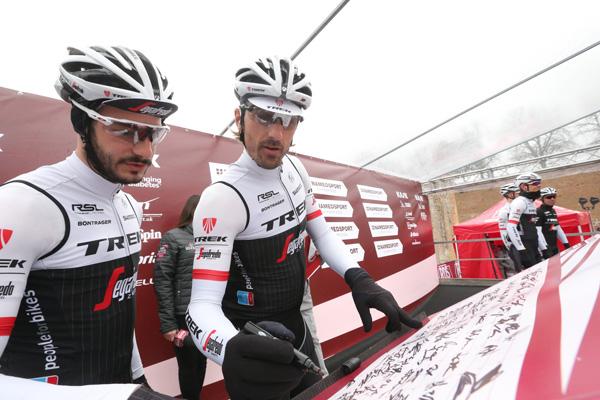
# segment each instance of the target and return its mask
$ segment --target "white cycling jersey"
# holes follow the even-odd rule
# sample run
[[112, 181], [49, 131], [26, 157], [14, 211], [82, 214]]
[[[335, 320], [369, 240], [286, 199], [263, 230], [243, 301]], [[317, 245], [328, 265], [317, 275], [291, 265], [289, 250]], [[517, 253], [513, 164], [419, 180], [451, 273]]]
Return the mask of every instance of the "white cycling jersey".
[[523, 239], [530, 241], [537, 241], [539, 249], [546, 250], [546, 243], [540, 229], [539, 231], [536, 226], [538, 218], [536, 209], [533, 200], [527, 198], [521, 195], [515, 198], [510, 204], [508, 221], [507, 226], [507, 232], [511, 243], [515, 246], [517, 250], [524, 250], [525, 246], [523, 243]]
[[343, 243], [328, 227], [314, 197], [307, 172], [297, 158], [290, 156], [284, 158], [281, 166], [271, 170], [262, 168], [244, 151], [240, 158], [231, 165], [220, 181], [215, 183], [204, 190], [196, 210], [193, 224], [196, 249], [191, 300], [186, 318], [194, 342], [205, 355], [221, 365], [228, 340], [238, 333], [237, 329], [247, 320], [268, 320], [287, 321], [291, 314], [301, 318], [299, 311], [304, 289], [306, 263], [304, 249], [305, 229], [309, 233], [324, 260], [342, 277], [348, 268], [359, 267]]
[[[74, 154], [63, 161], [22, 175], [0, 186], [0, 377], [1, 397], [13, 399], [127, 399], [137, 386], [130, 384], [132, 377], [142, 376], [141, 364], [134, 338], [135, 288], [141, 240], [140, 229], [141, 207], [132, 197], [121, 190], [121, 186], [102, 179]], [[59, 384], [50, 388], [30, 379]]]
[[509, 249], [510, 247], [510, 241], [507, 230], [507, 226], [509, 215], [510, 207], [510, 203], [506, 202], [498, 212], [498, 225], [500, 233], [501, 238], [506, 248]]

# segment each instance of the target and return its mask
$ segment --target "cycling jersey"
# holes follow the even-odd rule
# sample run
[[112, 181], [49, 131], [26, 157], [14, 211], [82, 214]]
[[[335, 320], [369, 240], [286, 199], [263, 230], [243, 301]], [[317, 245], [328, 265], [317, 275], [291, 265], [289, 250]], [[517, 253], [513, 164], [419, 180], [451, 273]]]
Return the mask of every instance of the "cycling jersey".
[[510, 208], [510, 203], [507, 202], [499, 209], [498, 214], [498, 225], [500, 233], [501, 238], [506, 248], [510, 248], [510, 240], [508, 236], [507, 227], [508, 220]]
[[[48, 382], [69, 385], [128, 383], [132, 381], [132, 354], [139, 362], [139, 354], [134, 346], [135, 288], [141, 240], [140, 233], [141, 207], [131, 196], [121, 191], [121, 185], [107, 181], [95, 173], [74, 154], [63, 161], [22, 175], [0, 186], [0, 336], [0, 373], [17, 377], [32, 378]], [[135, 389], [136, 385], [113, 385], [110, 390], [103, 389], [103, 394], [111, 393], [116, 398], [125, 398]], [[20, 396], [31, 381], [10, 379], [12, 387], [16, 387]]]
[[[204, 189], [193, 222], [196, 251], [194, 264], [192, 296], [186, 317], [193, 339], [202, 352], [221, 365], [223, 361], [227, 341], [237, 333], [236, 329], [246, 321], [274, 320], [287, 324], [302, 320], [299, 311], [304, 291], [305, 269], [304, 237], [307, 230], [324, 260], [342, 277], [348, 268], [359, 267], [351, 258], [342, 241], [329, 229], [313, 195], [307, 172], [299, 160], [291, 156], [284, 157], [282, 165], [274, 169], [263, 169], [244, 151], [240, 158], [231, 165], [220, 181]], [[303, 339], [305, 327], [301, 326], [287, 326]]]
[[508, 222], [506, 228], [511, 243], [519, 250], [525, 250], [524, 240], [530, 243], [535, 243], [535, 251], [537, 248], [546, 249], [545, 241], [540, 231], [536, 228], [537, 218], [537, 214], [533, 200], [527, 198], [523, 196], [519, 196], [510, 203]]
[[568, 243], [568, 240], [558, 221], [558, 217], [556, 212], [552, 206], [543, 204], [536, 209], [538, 218], [537, 224], [541, 229], [544, 237], [549, 247], [556, 248], [557, 242], [557, 238], [563, 243]]

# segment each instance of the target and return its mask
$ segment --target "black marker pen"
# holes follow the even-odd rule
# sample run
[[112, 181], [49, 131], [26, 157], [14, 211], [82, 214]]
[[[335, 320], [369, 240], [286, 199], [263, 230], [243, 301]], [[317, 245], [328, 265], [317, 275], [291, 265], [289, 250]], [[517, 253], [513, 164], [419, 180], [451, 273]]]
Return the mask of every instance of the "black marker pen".
[[[294, 361], [301, 367], [306, 369], [311, 372], [324, 377], [323, 371], [306, 355], [298, 350], [294, 348], [294, 352], [295, 356]], [[263, 336], [275, 339], [278, 339], [268, 332], [252, 322], [249, 321], [244, 325], [243, 330], [248, 333], [260, 336]]]

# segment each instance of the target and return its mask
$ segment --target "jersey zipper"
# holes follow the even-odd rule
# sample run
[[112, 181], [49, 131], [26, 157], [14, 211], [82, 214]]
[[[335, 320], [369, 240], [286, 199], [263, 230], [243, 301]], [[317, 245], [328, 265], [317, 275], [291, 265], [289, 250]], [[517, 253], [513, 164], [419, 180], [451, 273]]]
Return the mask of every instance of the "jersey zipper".
[[279, 167], [280, 170], [279, 179], [282, 186], [292, 207], [292, 209], [296, 218], [299, 227], [300, 221], [295, 205], [291, 196], [282, 178], [283, 171], [283, 167]]

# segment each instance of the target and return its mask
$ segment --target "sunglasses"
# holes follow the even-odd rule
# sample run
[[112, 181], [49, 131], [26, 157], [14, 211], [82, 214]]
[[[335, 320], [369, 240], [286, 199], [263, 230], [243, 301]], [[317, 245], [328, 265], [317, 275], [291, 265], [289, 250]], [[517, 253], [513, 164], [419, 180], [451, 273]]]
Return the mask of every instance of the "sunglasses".
[[548, 196], [544, 196], [544, 199], [556, 199], [556, 196], [554, 195], [550, 195]]
[[280, 120], [283, 128], [288, 129], [294, 128], [304, 119], [300, 116], [293, 116], [286, 114], [278, 113], [265, 110], [253, 105], [243, 105], [242, 108], [251, 113], [251, 114], [255, 121], [264, 126], [269, 127], [277, 122], [277, 120]]
[[107, 128], [106, 131], [113, 136], [122, 138], [128, 140], [134, 145], [147, 139], [149, 139], [154, 147], [163, 141], [171, 127], [164, 125], [153, 125], [122, 119], [114, 118], [102, 115], [95, 111], [81, 105], [74, 101], [70, 101], [74, 105], [86, 113], [90, 118], [103, 124]]

